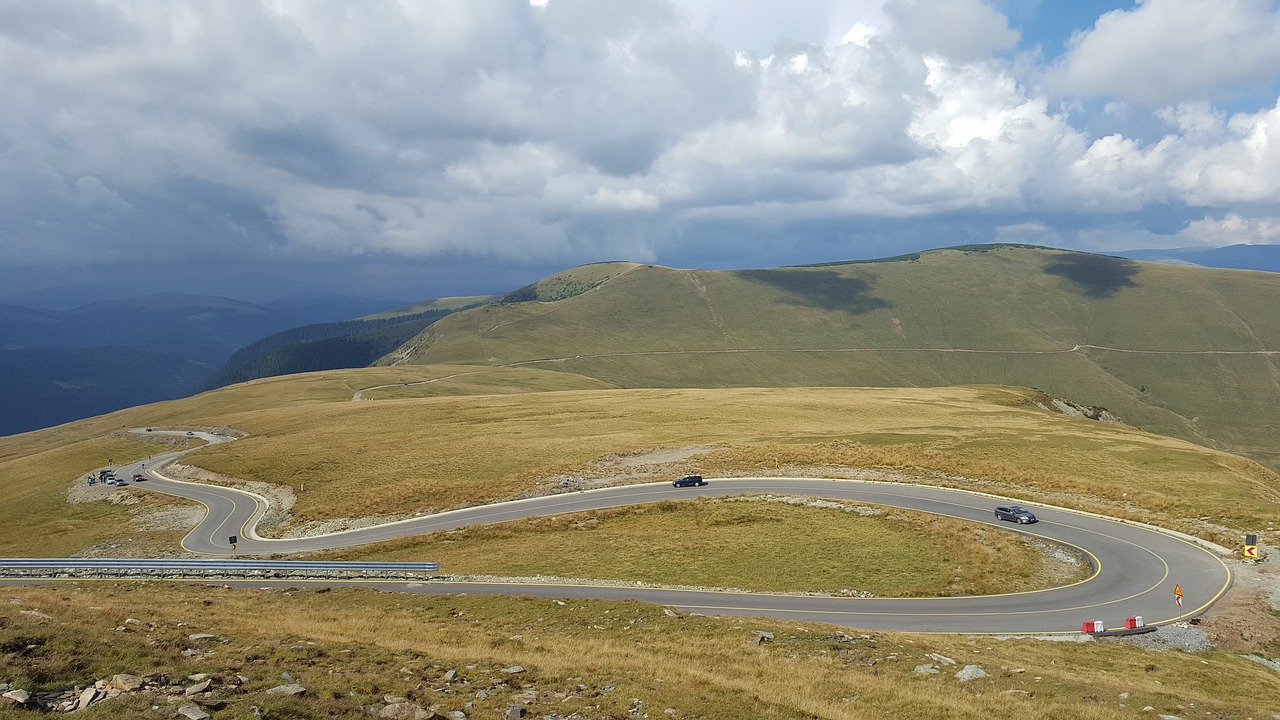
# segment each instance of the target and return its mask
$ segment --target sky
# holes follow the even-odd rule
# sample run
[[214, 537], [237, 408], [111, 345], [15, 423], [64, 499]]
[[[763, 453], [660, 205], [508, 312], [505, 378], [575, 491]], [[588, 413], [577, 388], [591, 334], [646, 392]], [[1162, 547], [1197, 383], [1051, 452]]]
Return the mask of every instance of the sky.
[[0, 296], [41, 287], [92, 282], [265, 298], [301, 289], [407, 299], [505, 291], [574, 265], [612, 259], [712, 269], [767, 267], [880, 257], [963, 243], [1016, 242], [1090, 251], [1280, 243], [1280, 0], [789, 0], [221, 0], [0, 0]]

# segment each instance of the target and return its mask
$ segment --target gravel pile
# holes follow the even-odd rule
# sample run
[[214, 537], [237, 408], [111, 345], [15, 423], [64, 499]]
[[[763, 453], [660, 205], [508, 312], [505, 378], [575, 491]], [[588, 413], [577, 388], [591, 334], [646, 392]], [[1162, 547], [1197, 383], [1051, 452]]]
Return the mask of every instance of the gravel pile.
[[1187, 652], [1204, 652], [1214, 648], [1208, 636], [1201, 628], [1183, 622], [1160, 626], [1155, 632], [1130, 636], [1099, 638], [1100, 641], [1126, 643], [1153, 650], [1183, 650]]

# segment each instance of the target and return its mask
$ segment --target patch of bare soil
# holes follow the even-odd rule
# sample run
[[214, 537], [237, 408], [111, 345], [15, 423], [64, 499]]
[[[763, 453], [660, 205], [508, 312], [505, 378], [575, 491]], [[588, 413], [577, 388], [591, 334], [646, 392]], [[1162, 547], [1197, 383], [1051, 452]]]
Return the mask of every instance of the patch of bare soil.
[[1262, 547], [1264, 559], [1260, 562], [1238, 560], [1229, 562], [1235, 579], [1233, 587], [1205, 613], [1201, 620], [1201, 626], [1218, 649], [1233, 652], [1251, 652], [1261, 647], [1280, 642], [1280, 569], [1275, 548]]

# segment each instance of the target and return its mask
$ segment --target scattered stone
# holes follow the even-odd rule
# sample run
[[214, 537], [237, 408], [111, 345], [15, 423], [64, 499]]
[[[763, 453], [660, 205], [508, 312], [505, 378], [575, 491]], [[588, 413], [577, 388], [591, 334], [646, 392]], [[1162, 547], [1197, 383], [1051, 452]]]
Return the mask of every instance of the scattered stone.
[[931, 653], [925, 656], [942, 664], [953, 665], [957, 664], [956, 660], [935, 653]]
[[211, 716], [195, 704], [182, 705], [177, 712], [189, 720], [209, 720]]
[[938, 674], [940, 672], [936, 666], [929, 664], [915, 666], [914, 672], [921, 674]]
[[1000, 692], [1001, 696], [1002, 695], [1024, 699], [1028, 699], [1034, 697], [1034, 693], [1032, 691], [1017, 689], [1011, 689]]
[[444, 674], [443, 679], [446, 682], [452, 682], [457, 676], [456, 670], [450, 669]]
[[1162, 720], [1181, 720], [1180, 716], [1170, 715], [1165, 715], [1164, 714], [1157, 716]]
[[271, 688], [265, 691], [266, 694], [292, 696], [297, 696], [305, 694], [307, 692], [305, 688], [299, 684], [295, 683], [291, 683]]
[[510, 705], [507, 709], [504, 715], [504, 720], [520, 720], [526, 716], [527, 712], [525, 707], [518, 705]]
[[418, 705], [406, 702], [387, 705], [378, 713], [378, 717], [393, 720], [436, 720], [440, 716], [432, 710], [425, 709]]
[[752, 631], [755, 635], [754, 644], [759, 645], [763, 643], [774, 639], [774, 634], [775, 633], [757, 630]]
[[10, 701], [15, 704], [24, 705], [30, 700], [30, 695], [27, 691], [20, 689], [4, 692], [0, 697]]
[[209, 674], [205, 673], [198, 673], [191, 675], [187, 676], [187, 680], [194, 682], [200, 682], [205, 680], [209, 678]]
[[189, 635], [189, 640], [194, 641], [203, 641], [215, 639], [216, 635], [204, 633], [198, 633]]
[[123, 692], [135, 692], [141, 689], [145, 683], [144, 679], [138, 676], [129, 674], [115, 674], [105, 689], [114, 689]]
[[404, 697], [396, 696], [388, 694], [389, 695], [384, 695], [384, 702], [387, 704], [400, 704], [407, 703], [408, 699]]
[[445, 713], [447, 720], [466, 720], [467, 716], [465, 712], [457, 710], [453, 711]]
[[207, 691], [213, 682], [207, 678], [199, 682], [184, 689], [184, 695], [189, 697], [193, 695]]
[[677, 613], [668, 608], [663, 608], [664, 614], [669, 617], [678, 617]]
[[955, 678], [961, 682], [966, 682], [989, 676], [979, 665], [966, 665], [964, 668], [955, 674]]
[[1119, 699], [1124, 700], [1128, 699], [1130, 697], [1130, 693], [1126, 691], [1127, 692], [1121, 692], [1119, 695]]
[[100, 693], [98, 689], [90, 687], [82, 691], [77, 700], [75, 706], [75, 710], [82, 710], [86, 708], [95, 701], [99, 699]]
[[514, 665], [509, 667], [501, 669], [501, 672], [505, 674], [517, 674], [525, 672], [525, 670], [522, 666], [518, 665]]

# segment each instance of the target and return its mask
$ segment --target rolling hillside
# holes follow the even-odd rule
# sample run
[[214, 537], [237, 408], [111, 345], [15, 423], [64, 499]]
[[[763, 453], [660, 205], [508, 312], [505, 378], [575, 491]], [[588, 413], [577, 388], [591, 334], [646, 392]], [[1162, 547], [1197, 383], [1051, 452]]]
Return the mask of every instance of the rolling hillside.
[[1280, 374], [1274, 353], [1280, 350], [1280, 283], [1274, 274], [1163, 265], [1025, 246], [978, 246], [934, 251], [876, 262], [742, 271], [702, 271], [620, 263], [590, 265], [560, 273], [491, 304], [445, 317], [381, 363], [462, 363], [548, 367], [593, 377], [621, 387], [939, 386], [984, 383], [1034, 387], [1083, 404], [1108, 408], [1124, 421], [1142, 428], [1249, 455], [1273, 468], [1280, 467], [1280, 451], [1273, 442], [1280, 419]]

